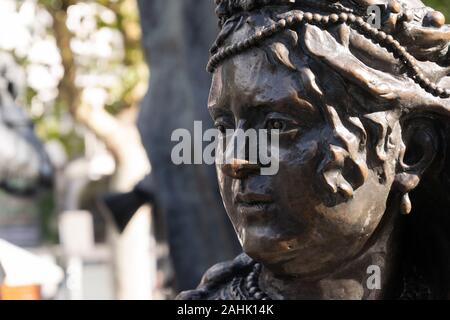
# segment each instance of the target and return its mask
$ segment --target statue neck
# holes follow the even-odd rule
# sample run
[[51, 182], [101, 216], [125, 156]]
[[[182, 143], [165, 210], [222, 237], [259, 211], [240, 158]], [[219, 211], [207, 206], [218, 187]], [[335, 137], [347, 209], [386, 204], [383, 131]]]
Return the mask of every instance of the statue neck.
[[345, 264], [335, 271], [324, 276], [314, 278], [288, 277], [278, 276], [264, 267], [260, 279], [260, 288], [275, 299], [301, 300], [306, 299], [318, 299], [347, 300], [352, 299], [362, 300], [395, 299], [399, 294], [399, 280], [393, 277], [399, 274], [399, 247], [401, 235], [398, 227], [397, 229], [399, 213], [397, 205], [393, 209], [387, 209], [383, 220], [378, 230], [373, 236], [371, 241], [359, 256]]

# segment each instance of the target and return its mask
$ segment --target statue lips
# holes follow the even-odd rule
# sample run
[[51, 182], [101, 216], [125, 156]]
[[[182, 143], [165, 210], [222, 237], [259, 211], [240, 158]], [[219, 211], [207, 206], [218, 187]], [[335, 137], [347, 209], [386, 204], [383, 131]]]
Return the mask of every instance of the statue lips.
[[274, 201], [272, 196], [267, 194], [255, 193], [247, 192], [249, 193], [238, 193], [235, 199], [235, 203], [237, 206], [237, 211], [246, 218], [251, 219], [256, 219], [266, 217], [269, 212], [273, 209], [274, 205]]

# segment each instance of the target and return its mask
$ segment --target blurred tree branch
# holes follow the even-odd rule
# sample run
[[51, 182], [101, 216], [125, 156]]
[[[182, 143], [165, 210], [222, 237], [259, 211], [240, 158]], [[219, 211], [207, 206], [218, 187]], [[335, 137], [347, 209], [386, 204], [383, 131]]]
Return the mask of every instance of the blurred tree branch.
[[[67, 25], [67, 12], [70, 6], [80, 2], [76, 0], [40, 0], [40, 4], [44, 5], [53, 18], [53, 27], [55, 39], [60, 52], [64, 72], [64, 76], [59, 85], [59, 99], [67, 106], [75, 121], [92, 131], [105, 145], [116, 161], [118, 170], [119, 180], [125, 179], [125, 174], [120, 173], [129, 171], [133, 167], [133, 171], [137, 171], [133, 161], [145, 156], [137, 133], [134, 127], [120, 121], [120, 117], [116, 117], [108, 112], [105, 108], [95, 108], [82, 100], [82, 89], [77, 86], [77, 61], [71, 46], [73, 35]], [[139, 50], [139, 38], [132, 35], [125, 23], [125, 19], [120, 11], [121, 5], [128, 0], [123, 0], [112, 3], [107, 1], [98, 1], [109, 5], [118, 16], [120, 33], [124, 36], [124, 46]], [[140, 94], [133, 94], [127, 99], [127, 108], [136, 108], [140, 98]], [[131, 187], [132, 182], [117, 182], [116, 187], [120, 189], [125, 185], [124, 189]], [[124, 64], [131, 66], [136, 62], [126, 54], [124, 58]], [[131, 177], [127, 179], [137, 180]]]

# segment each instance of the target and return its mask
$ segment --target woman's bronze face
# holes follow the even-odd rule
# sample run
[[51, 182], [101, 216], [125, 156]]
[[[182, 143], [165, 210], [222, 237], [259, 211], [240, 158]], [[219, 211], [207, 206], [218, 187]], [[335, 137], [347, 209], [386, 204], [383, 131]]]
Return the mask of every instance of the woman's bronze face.
[[[237, 56], [221, 65], [214, 75], [209, 104], [211, 115], [219, 128], [248, 129], [280, 128], [279, 159], [279, 172], [272, 176], [263, 176], [241, 166], [239, 178], [231, 173], [228, 165], [218, 165], [218, 181], [225, 206], [245, 252], [254, 259], [261, 262], [278, 274], [287, 275], [315, 276], [327, 273], [358, 255], [379, 225], [385, 211], [389, 194], [393, 183], [398, 155], [395, 151], [388, 152], [385, 167], [385, 179], [380, 179], [379, 171], [369, 169], [365, 183], [355, 190], [351, 198], [333, 205], [325, 204], [323, 195], [328, 191], [323, 188], [318, 170], [333, 129], [317, 107], [306, 96], [304, 85], [298, 74], [283, 66], [270, 63], [262, 50], [252, 50], [245, 54]], [[247, 31], [235, 33], [233, 41], [245, 39]], [[397, 144], [402, 143], [399, 139], [390, 143]]]

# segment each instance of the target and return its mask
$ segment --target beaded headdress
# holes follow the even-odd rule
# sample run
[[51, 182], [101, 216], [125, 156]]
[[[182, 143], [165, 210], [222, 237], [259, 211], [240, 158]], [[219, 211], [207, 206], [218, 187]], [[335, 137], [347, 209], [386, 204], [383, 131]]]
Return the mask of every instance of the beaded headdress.
[[[249, 14], [256, 10], [272, 8], [285, 11], [282, 17], [270, 25], [266, 26], [247, 39], [227, 46], [223, 45], [224, 37], [219, 36], [211, 50], [211, 57], [208, 63], [207, 70], [212, 73], [224, 61], [234, 56], [245, 52], [252, 48], [262, 45], [265, 41], [282, 32], [289, 29], [293, 30], [304, 25], [312, 25], [324, 30], [342, 24], [347, 26], [375, 44], [384, 48], [397, 59], [399, 64], [403, 66], [406, 74], [427, 92], [437, 98], [446, 99], [450, 98], [450, 88], [447, 84], [443, 85], [437, 83], [428, 77], [418, 61], [435, 63], [446, 72], [450, 63], [450, 27], [445, 24], [445, 18], [443, 14], [426, 7], [418, 0], [342, 0], [338, 1], [328, 0], [216, 0], [217, 7], [216, 12], [219, 19], [219, 26], [224, 29], [228, 21], [234, 19], [240, 15]], [[368, 23], [368, 8], [373, 5], [379, 5], [383, 24], [379, 29]]]

